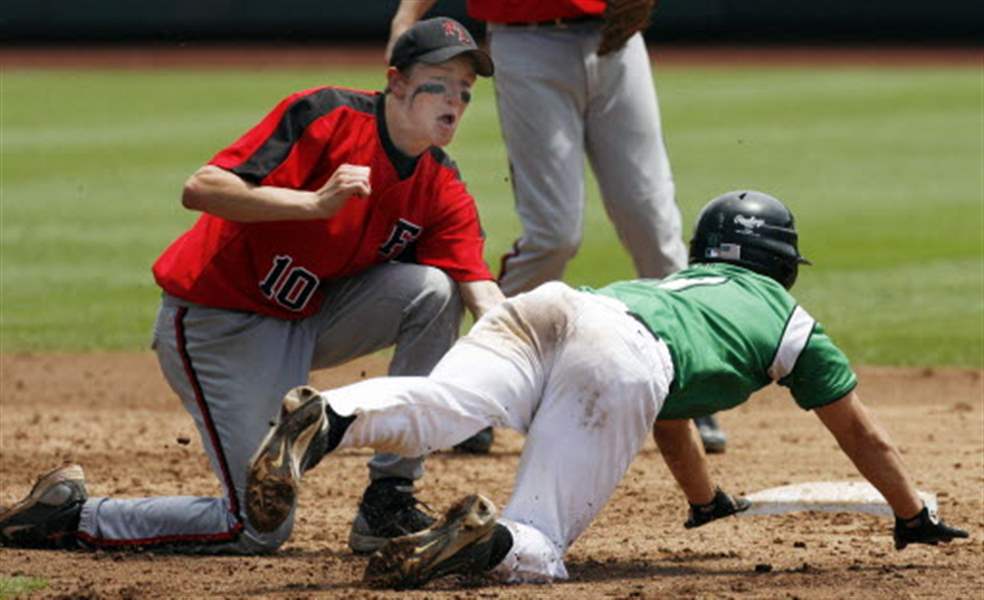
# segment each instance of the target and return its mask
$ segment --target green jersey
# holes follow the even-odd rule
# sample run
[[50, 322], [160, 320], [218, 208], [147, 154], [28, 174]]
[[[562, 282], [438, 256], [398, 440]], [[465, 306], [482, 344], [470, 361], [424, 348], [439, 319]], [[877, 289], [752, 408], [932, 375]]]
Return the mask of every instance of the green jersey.
[[781, 285], [769, 278], [729, 263], [696, 264], [665, 279], [634, 280], [614, 283], [597, 291], [586, 287], [584, 291], [613, 297], [619, 300], [659, 338], [668, 345], [675, 369], [674, 380], [658, 419], [692, 418], [731, 408], [745, 401], [754, 392], [775, 381], [789, 389], [799, 406], [805, 409], [817, 408], [844, 396], [854, 388], [857, 381], [844, 354], [833, 344], [822, 328]]

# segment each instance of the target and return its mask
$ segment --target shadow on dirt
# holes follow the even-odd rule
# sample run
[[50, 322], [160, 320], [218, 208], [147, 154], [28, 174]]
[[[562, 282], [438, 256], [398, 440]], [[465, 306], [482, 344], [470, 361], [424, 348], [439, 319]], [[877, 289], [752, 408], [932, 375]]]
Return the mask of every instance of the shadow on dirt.
[[619, 561], [579, 561], [567, 563], [571, 583], [582, 583], [681, 576], [686, 577], [697, 575], [702, 576], [725, 576], [746, 575], [754, 569], [717, 569], [700, 567], [700, 561], [718, 560], [723, 557], [718, 553], [707, 553], [707, 555], [695, 554], [688, 555], [685, 562], [676, 557], [662, 559]]

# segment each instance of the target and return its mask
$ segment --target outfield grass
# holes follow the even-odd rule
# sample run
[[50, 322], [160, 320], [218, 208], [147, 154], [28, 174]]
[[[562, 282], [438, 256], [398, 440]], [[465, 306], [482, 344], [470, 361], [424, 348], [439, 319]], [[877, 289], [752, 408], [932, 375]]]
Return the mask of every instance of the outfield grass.
[[[759, 188], [785, 199], [799, 217], [803, 252], [817, 264], [802, 273], [796, 294], [856, 362], [870, 364], [925, 364], [981, 367], [984, 360], [984, 157], [982, 129], [982, 72], [977, 68], [811, 68], [715, 69], [690, 66], [656, 70], [664, 124], [686, 229], [705, 200], [721, 192], [742, 187]], [[184, 177], [260, 118], [283, 94], [327, 83], [379, 88], [382, 70], [206, 71], [7, 71], [0, 73], [0, 235], [0, 343], [2, 352], [145, 348], [159, 296], [148, 269], [161, 250], [196, 218], [180, 207], [178, 196]], [[487, 258], [494, 269], [518, 232], [490, 84], [482, 80], [451, 152], [477, 198], [488, 237]], [[568, 270], [569, 283], [598, 285], [632, 275], [631, 266], [607, 222], [592, 182], [582, 250]]]
[[48, 586], [47, 580], [32, 577], [18, 576], [10, 576], [0, 575], [0, 600], [9, 600], [43, 589]]

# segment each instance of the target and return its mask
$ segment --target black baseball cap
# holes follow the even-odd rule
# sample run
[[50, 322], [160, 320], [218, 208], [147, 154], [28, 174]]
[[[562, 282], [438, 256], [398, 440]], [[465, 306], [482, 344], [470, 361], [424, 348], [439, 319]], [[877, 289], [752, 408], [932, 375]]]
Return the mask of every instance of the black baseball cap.
[[473, 59], [477, 75], [488, 77], [494, 73], [494, 67], [491, 57], [478, 47], [468, 30], [456, 20], [445, 17], [438, 17], [417, 22], [400, 36], [395, 42], [389, 64], [400, 69], [418, 62], [429, 64], [440, 64], [462, 54], [468, 55]]

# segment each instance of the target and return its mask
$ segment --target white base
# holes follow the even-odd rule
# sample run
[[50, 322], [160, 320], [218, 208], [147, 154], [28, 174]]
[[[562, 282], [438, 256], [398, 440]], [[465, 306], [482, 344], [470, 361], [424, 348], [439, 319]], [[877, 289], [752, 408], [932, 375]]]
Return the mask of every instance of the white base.
[[[795, 484], [762, 490], [745, 496], [753, 503], [747, 511], [738, 514], [744, 516], [782, 514], [803, 511], [839, 512], [856, 512], [884, 516], [893, 516], [893, 511], [879, 492], [870, 483], [854, 481], [823, 481]], [[937, 512], [937, 499], [934, 493], [919, 491], [919, 495], [931, 512]]]

